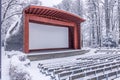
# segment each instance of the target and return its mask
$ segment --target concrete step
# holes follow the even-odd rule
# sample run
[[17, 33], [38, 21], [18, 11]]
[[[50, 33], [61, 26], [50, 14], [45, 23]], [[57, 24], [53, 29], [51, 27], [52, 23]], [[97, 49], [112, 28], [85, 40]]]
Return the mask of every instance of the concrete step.
[[89, 52], [89, 50], [67, 50], [63, 51], [59, 51], [49, 52], [40, 53], [42, 52], [32, 53], [27, 54], [27, 57], [32, 61], [43, 60], [48, 59], [59, 58], [72, 56], [79, 55]]

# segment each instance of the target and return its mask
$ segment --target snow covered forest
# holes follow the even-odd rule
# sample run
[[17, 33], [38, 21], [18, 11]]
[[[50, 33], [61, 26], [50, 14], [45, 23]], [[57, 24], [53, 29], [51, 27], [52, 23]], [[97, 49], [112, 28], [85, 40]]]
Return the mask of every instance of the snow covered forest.
[[96, 47], [118, 47], [120, 43], [120, 0], [76, 0], [72, 1], [68, 0], [63, 0], [60, 4], [53, 6], [59, 9], [62, 9], [76, 14], [82, 17], [87, 20], [83, 23], [82, 28], [82, 40], [83, 46]]
[[16, 26], [12, 26], [17, 23], [16, 22], [21, 19], [22, 12], [24, 8], [30, 5], [34, 5], [38, 6], [42, 4], [41, 3], [39, 0], [2, 0], [2, 4], [1, 2], [2, 8], [2, 15], [1, 20], [2, 18], [1, 23], [2, 27], [1, 31], [2, 41], [2, 47], [4, 44], [5, 38], [7, 33], [11, 34], [12, 36], [12, 32], [16, 32], [12, 30], [16, 30], [16, 28], [14, 27], [20, 27], [16, 25]]
[[[82, 29], [82, 36], [81, 34], [82, 40], [82, 46], [85, 47], [91, 47], [95, 48], [102, 47], [119, 47], [120, 43], [120, 0], [64, 0], [60, 3], [52, 6], [52, 7], [60, 9], [65, 10], [78, 15], [85, 19], [86, 20], [84, 23], [83, 22], [81, 27]], [[11, 25], [22, 15], [22, 11], [26, 6], [33, 5], [39, 6], [43, 4], [42, 3], [40, 0], [2, 0], [2, 31], [1, 29], [2, 37], [2, 45], [4, 45], [5, 36], [9, 30]]]

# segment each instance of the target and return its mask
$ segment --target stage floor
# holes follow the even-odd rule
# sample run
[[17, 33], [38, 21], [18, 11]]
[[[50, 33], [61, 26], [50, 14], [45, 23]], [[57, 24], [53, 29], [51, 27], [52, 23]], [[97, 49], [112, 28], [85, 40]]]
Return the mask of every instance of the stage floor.
[[33, 61], [40, 60], [50, 59], [57, 58], [67, 57], [72, 56], [79, 55], [89, 52], [89, 50], [85, 50], [75, 49], [77, 50], [69, 49], [65, 49], [63, 50], [47, 50], [43, 51], [45, 50], [39, 51], [30, 52], [28, 55], [27, 53], [27, 55], [29, 59]]

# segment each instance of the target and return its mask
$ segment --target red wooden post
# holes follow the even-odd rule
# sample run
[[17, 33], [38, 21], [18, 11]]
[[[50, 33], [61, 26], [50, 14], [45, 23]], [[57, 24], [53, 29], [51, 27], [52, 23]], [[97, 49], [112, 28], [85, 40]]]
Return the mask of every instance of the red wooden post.
[[74, 29], [74, 49], [78, 49], [78, 35], [77, 26], [75, 26]]
[[78, 49], [81, 49], [81, 29], [80, 24], [77, 25], [78, 37]]
[[24, 14], [24, 52], [27, 53], [29, 52], [29, 16], [26, 14]]

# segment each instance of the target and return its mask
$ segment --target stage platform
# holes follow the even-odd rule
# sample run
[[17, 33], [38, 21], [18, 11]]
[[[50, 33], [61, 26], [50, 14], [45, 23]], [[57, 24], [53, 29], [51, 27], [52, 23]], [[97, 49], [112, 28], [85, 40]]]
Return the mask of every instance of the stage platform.
[[28, 55], [27, 53], [27, 57], [32, 61], [43, 60], [48, 59], [59, 58], [72, 56], [79, 55], [81, 55], [85, 53], [89, 52], [89, 50], [78, 50], [80, 49], [75, 50], [69, 49], [65, 49], [67, 50], [47, 50], [43, 51], [45, 50], [39, 51], [34, 52], [36, 51], [32, 52], [31, 51]]

